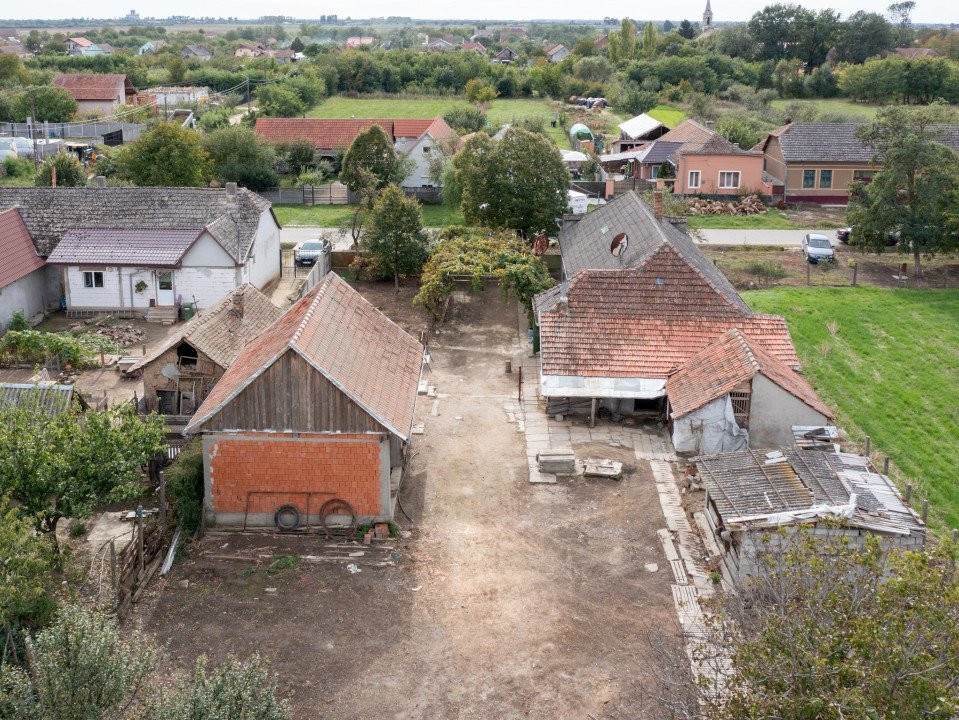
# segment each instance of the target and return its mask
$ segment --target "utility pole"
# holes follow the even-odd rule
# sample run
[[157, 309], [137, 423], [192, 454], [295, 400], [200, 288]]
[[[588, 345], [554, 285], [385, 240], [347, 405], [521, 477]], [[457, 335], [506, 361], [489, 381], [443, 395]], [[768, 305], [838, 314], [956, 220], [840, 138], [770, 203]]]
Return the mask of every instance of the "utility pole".
[[39, 168], [39, 160], [34, 126], [36, 122], [35, 93], [35, 87], [31, 86], [29, 91], [30, 95], [31, 116], [29, 119], [29, 123], [30, 137], [33, 149], [35, 168]]
[[252, 98], [250, 88], [250, 79], [248, 75], [245, 77], [246, 87], [247, 105], [248, 115], [250, 114], [252, 105]]

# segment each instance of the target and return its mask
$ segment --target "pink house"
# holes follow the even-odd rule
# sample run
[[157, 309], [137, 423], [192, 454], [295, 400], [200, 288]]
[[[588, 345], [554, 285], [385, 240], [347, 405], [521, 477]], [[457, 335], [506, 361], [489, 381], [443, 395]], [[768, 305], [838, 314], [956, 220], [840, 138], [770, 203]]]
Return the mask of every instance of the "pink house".
[[703, 143], [687, 144], [673, 154], [669, 161], [675, 170], [675, 178], [657, 178], [658, 187], [671, 186], [674, 195], [735, 196], [746, 193], [754, 193], [766, 197], [772, 196], [773, 180], [764, 174], [763, 165], [764, 158], [762, 151], [744, 150], [717, 134], [713, 135]]

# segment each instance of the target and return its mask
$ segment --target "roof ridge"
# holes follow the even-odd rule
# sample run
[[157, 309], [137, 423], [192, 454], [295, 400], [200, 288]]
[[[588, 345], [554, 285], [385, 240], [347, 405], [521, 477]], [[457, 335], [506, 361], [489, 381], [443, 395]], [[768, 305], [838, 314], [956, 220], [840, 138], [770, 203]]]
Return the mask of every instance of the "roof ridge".
[[314, 313], [321, 297], [325, 296], [325, 292], [333, 281], [328, 278], [335, 275], [335, 273], [329, 272], [317, 286], [314, 297], [308, 305], [303, 317], [291, 337], [287, 344], [290, 347], [295, 347]]
[[739, 343], [746, 354], [748, 363], [753, 367], [754, 372], [761, 372], [762, 366], [752, 346], [738, 327], [733, 327], [729, 332]]

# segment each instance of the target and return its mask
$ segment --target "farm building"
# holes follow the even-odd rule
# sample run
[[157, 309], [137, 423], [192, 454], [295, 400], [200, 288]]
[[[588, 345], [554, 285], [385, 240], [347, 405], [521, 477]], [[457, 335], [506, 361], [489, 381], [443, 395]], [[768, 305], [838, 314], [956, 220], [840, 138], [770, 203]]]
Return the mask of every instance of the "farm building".
[[144, 402], [147, 410], [154, 410], [167, 415], [190, 415], [202, 402], [245, 346], [283, 314], [269, 299], [250, 284], [244, 284], [190, 320], [152, 352], [139, 360], [124, 372], [131, 376], [142, 376], [144, 384]]
[[224, 189], [171, 188], [0, 188], [0, 209], [16, 208], [22, 218], [38, 254], [58, 269], [68, 314], [103, 313], [143, 317], [164, 322], [175, 320], [177, 308], [188, 302], [202, 309], [220, 300], [226, 293], [247, 282], [261, 289], [280, 274], [279, 226], [268, 201], [229, 182]]
[[832, 412], [818, 397], [805, 378], [754, 342], [750, 342], [740, 330], [732, 328], [687, 361], [666, 380], [665, 389], [669, 402], [673, 444], [677, 451], [707, 454], [744, 449], [747, 445], [754, 448], [780, 447], [793, 440], [792, 428], [795, 424], [824, 425], [832, 418]]
[[786, 449], [763, 453], [750, 450], [698, 457], [694, 461], [698, 476], [706, 490], [705, 521], [720, 551], [721, 569], [726, 579], [735, 584], [755, 575], [761, 554], [777, 546], [774, 531], [803, 525], [811, 528], [814, 534], [843, 535], [856, 546], [862, 546], [870, 535], [878, 536], [888, 547], [919, 548], [925, 543], [926, 524], [906, 503], [890, 479], [876, 470], [866, 457], [829, 449]]
[[319, 510], [329, 500], [343, 500], [358, 522], [391, 519], [411, 438], [414, 408], [423, 361], [423, 347], [332, 272], [241, 352], [205, 400], [184, 431], [187, 435], [203, 435], [207, 520], [217, 525], [269, 526], [293, 513], [299, 523], [320, 521]]
[[108, 114], [115, 112], [120, 106], [136, 104], [137, 91], [126, 74], [99, 74], [77, 73], [75, 74], [58, 74], [52, 80], [53, 85], [63, 88], [72, 96], [77, 103], [78, 112]]
[[613, 144], [612, 151], [616, 153], [638, 148], [666, 134], [669, 130], [664, 124], [644, 113], [627, 120], [619, 124], [620, 136]]
[[72, 410], [79, 412], [89, 409], [89, 405], [73, 385], [64, 385], [45, 382], [38, 383], [0, 383], [0, 408], [15, 408], [25, 406], [29, 403], [35, 403], [49, 415], [58, 415]]
[[16, 207], [0, 212], [0, 254], [4, 259], [0, 267], [0, 333], [7, 327], [14, 313], [21, 310], [28, 319], [43, 313], [48, 309], [56, 306], [60, 298], [60, 289], [57, 275], [49, 271], [43, 258], [38, 255], [26, 226]]
[[[669, 417], [673, 400], [667, 384], [672, 377], [682, 418], [746, 384], [757, 393], [756, 406], [747, 412], [749, 429], [760, 443], [775, 442], [792, 424], [816, 422], [828, 412], [798, 373], [799, 363], [783, 317], [754, 314], [725, 277], [684, 232], [631, 192], [565, 224], [559, 236], [565, 281], [533, 298], [540, 352], [540, 395], [546, 398], [548, 413], [589, 412], [592, 422], [599, 413], [615, 417], [642, 414]], [[744, 365], [736, 374], [720, 363], [713, 367], [708, 360], [721, 347], [735, 348], [739, 340], [752, 350], [742, 352]], [[724, 418], [723, 435], [730, 443], [748, 437], [732, 418]], [[793, 397], [795, 403], [785, 406], [794, 417], [767, 412], [766, 403]], [[703, 433], [698, 418], [685, 429], [695, 437]], [[699, 403], [719, 388], [726, 392]], [[754, 369], [759, 357], [766, 374]], [[738, 379], [727, 389], [731, 377]]]

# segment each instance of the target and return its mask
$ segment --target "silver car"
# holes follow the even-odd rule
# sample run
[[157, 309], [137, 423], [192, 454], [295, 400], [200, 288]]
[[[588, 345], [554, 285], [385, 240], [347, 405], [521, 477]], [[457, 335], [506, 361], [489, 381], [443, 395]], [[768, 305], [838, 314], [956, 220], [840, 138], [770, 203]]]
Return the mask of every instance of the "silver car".
[[310, 240], [298, 243], [293, 249], [294, 263], [298, 265], [306, 265], [310, 266], [316, 263], [321, 254], [329, 251], [330, 245], [329, 240]]
[[835, 259], [833, 247], [825, 235], [818, 233], [807, 233], [804, 237], [802, 243], [802, 250], [807, 261], [811, 263], [828, 262], [834, 262]]

